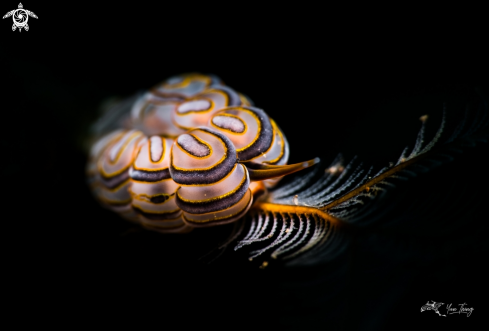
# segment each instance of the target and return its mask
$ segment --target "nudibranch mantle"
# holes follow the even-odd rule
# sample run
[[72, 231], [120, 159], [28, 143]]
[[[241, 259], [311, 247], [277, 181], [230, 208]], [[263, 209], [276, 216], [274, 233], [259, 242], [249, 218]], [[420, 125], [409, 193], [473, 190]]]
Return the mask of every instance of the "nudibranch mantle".
[[[129, 99], [113, 108], [97, 123], [96, 138], [91, 147], [87, 167], [87, 174], [93, 194], [102, 205], [123, 217], [148, 229], [165, 233], [186, 233], [197, 227], [207, 227], [233, 222], [244, 216], [255, 201], [278, 182], [282, 176], [307, 168], [317, 163], [317, 159], [293, 165], [287, 165], [289, 154], [289, 145], [279, 126], [261, 109], [255, 107], [249, 98], [225, 85], [216, 76], [193, 73], [171, 77], [135, 99]], [[114, 130], [114, 123], [118, 123], [120, 127]]]

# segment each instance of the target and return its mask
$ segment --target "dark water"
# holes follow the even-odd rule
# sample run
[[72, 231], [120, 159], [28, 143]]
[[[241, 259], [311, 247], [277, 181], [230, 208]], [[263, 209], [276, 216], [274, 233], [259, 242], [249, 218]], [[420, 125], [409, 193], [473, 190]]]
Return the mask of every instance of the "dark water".
[[[4, 181], [2, 251], [6, 316], [13, 316], [19, 324], [32, 323], [68, 328], [74, 325], [95, 326], [100, 319], [107, 328], [127, 321], [156, 322], [163, 328], [178, 322], [179, 328], [202, 327], [233, 329], [244, 327], [301, 330], [329, 329], [380, 330], [418, 328], [471, 329], [486, 316], [487, 306], [487, 187], [486, 144], [464, 151], [456, 161], [414, 180], [395, 201], [394, 213], [401, 215], [412, 196], [435, 201], [415, 220], [403, 219], [394, 227], [368, 229], [355, 235], [354, 242], [340, 259], [314, 268], [287, 269], [275, 264], [262, 271], [241, 253], [227, 255], [217, 265], [203, 266], [195, 261], [228, 234], [229, 227], [199, 230], [187, 235], [159, 235], [135, 228], [98, 206], [91, 196], [84, 180], [85, 155], [84, 146], [88, 126], [97, 116], [98, 106], [110, 96], [123, 97], [147, 88], [172, 75], [192, 71], [218, 74], [226, 84], [248, 95], [280, 125], [290, 142], [292, 163], [319, 156], [328, 161], [342, 151], [347, 159], [356, 156], [379, 167], [397, 159], [405, 145], [413, 146], [419, 126], [419, 117], [429, 112], [428, 137], [438, 129], [444, 101], [451, 123], [460, 119], [467, 104], [478, 105], [477, 90], [488, 100], [489, 80], [433, 76], [419, 66], [414, 72], [400, 63], [390, 66], [339, 39], [329, 40], [322, 49], [306, 39], [272, 29], [264, 34], [241, 27], [235, 38], [225, 37], [213, 29], [202, 31], [198, 23], [189, 23], [192, 33], [166, 28], [176, 21], [150, 20], [151, 24], [142, 26], [131, 10], [119, 10], [123, 18], [112, 18], [102, 26], [92, 23], [89, 8], [73, 15], [69, 27], [59, 26], [59, 13], [40, 7], [31, 9], [40, 17], [27, 32], [11, 33], [8, 23], [2, 25], [2, 43], [11, 50], [2, 54], [3, 71], [2, 172]], [[469, 318], [457, 315], [441, 317], [430, 311], [420, 312], [420, 307], [430, 300], [456, 305], [465, 302], [476, 310]], [[98, 14], [115, 16], [117, 12], [107, 9]]]

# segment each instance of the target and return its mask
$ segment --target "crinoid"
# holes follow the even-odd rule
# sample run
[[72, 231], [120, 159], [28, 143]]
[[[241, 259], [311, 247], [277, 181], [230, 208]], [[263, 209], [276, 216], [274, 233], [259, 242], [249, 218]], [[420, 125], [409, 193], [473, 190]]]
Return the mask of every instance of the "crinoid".
[[[420, 116], [421, 127], [412, 148], [406, 147], [398, 157], [379, 169], [367, 166], [355, 156], [346, 162], [341, 153], [326, 167], [324, 163], [279, 182], [280, 177], [313, 166], [317, 160], [286, 166], [290, 148], [282, 132], [263, 110], [253, 107], [250, 99], [226, 86], [214, 75], [188, 74], [171, 78], [136, 99], [130, 98], [109, 109], [92, 128], [98, 138], [92, 148], [88, 169], [88, 173], [95, 196], [106, 206], [132, 221], [162, 232], [189, 232], [193, 227], [211, 226], [234, 222], [235, 226], [229, 238], [217, 248], [222, 253], [231, 244], [236, 251], [244, 247], [257, 247], [250, 252], [249, 260], [264, 260], [259, 264], [264, 267], [270, 263], [270, 259], [284, 261], [288, 265], [312, 265], [326, 262], [341, 253], [348, 243], [348, 232], [375, 226], [388, 227], [407, 215], [386, 217], [395, 204], [389, 201], [402, 183], [452, 160], [455, 154], [463, 148], [486, 142], [488, 121], [486, 101], [481, 99], [476, 111], [468, 108], [454, 127], [453, 118], [448, 125], [446, 106], [439, 110], [439, 129], [425, 142], [427, 114]], [[249, 190], [246, 206], [240, 214], [227, 220], [244, 193], [240, 193], [233, 199], [229, 192]], [[217, 138], [225, 146], [223, 157], [219, 162], [219, 145], [208, 145]], [[429, 203], [425, 201], [411, 206], [410, 214]], [[214, 161], [197, 165], [196, 160], [212, 157]], [[199, 170], [206, 163], [214, 164], [208, 170]], [[161, 181], [167, 179], [172, 182], [171, 188]], [[155, 202], [162, 193], [167, 198]], [[222, 217], [227, 222], [215, 222]], [[123, 129], [116, 129], [123, 123]], [[255, 185], [248, 184], [251, 179]]]

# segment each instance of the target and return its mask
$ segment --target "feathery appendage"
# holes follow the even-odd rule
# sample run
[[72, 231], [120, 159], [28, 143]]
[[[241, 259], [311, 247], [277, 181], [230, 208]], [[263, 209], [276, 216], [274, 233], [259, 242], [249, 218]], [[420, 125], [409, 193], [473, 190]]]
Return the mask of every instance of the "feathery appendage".
[[[397, 162], [381, 169], [374, 175], [373, 168], [366, 168], [354, 158], [347, 165], [343, 165], [343, 158], [340, 154], [324, 172], [321, 178], [316, 178], [322, 169], [317, 166], [306, 174], [300, 174], [287, 184], [279, 186], [268, 195], [266, 202], [255, 204], [248, 227], [248, 234], [243, 238], [237, 240], [235, 250], [248, 246], [261, 246], [249, 252], [251, 261], [259, 257], [265, 260], [281, 260], [290, 266], [311, 265], [327, 262], [341, 254], [348, 245], [350, 234], [348, 229], [364, 228], [378, 223], [393, 207], [386, 202], [393, 191], [404, 182], [454, 159], [454, 154], [458, 154], [466, 147], [473, 147], [478, 142], [487, 142], [488, 133], [482, 130], [488, 126], [487, 106], [483, 112], [480, 107], [467, 128], [468, 109], [464, 118], [444, 142], [440, 142], [446, 126], [446, 111], [444, 107], [440, 125], [432, 140], [424, 144], [427, 115], [420, 117], [422, 124], [411, 153], [406, 146]], [[409, 213], [423, 213], [429, 216], [431, 200], [417, 201], [410, 206]], [[383, 220], [382, 226], [389, 226], [404, 219], [401, 215], [387, 221]]]
[[238, 240], [234, 249], [237, 250], [247, 245], [261, 243], [260, 248], [250, 252], [250, 261], [265, 254], [272, 259], [282, 259], [290, 265], [296, 265], [302, 262], [306, 264], [310, 262], [308, 256], [314, 256], [321, 251], [321, 255], [327, 260], [341, 253], [341, 249], [330, 249], [341, 242], [334, 239], [342, 234], [336, 230], [346, 225], [335, 218], [317, 209], [299, 206], [288, 206], [265, 203], [260, 203], [252, 210], [248, 233], [242, 240]]

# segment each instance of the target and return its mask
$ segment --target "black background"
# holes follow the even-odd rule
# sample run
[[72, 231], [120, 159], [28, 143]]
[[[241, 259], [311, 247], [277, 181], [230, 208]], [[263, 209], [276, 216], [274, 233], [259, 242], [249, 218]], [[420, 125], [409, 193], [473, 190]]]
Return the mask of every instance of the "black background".
[[[242, 326], [305, 329], [347, 328], [352, 329], [459, 327], [470, 329], [487, 314], [486, 249], [471, 247], [448, 258], [439, 256], [432, 265], [396, 265], [389, 282], [374, 269], [366, 279], [379, 282], [362, 283], [361, 277], [349, 283], [354, 290], [347, 291], [349, 306], [324, 319], [320, 310], [330, 310], [334, 303], [313, 299], [315, 283], [320, 293], [337, 285], [319, 281], [326, 269], [287, 270], [279, 267], [260, 270], [239, 254], [216, 266], [206, 267], [194, 262], [224, 236], [229, 228], [204, 230], [185, 236], [166, 236], [137, 230], [102, 208], [92, 199], [84, 180], [85, 153], [84, 146], [88, 125], [96, 119], [99, 105], [110, 96], [124, 97], [149, 87], [174, 74], [194, 71], [219, 75], [227, 85], [246, 94], [279, 123], [291, 145], [291, 163], [319, 156], [328, 162], [340, 151], [348, 158], [357, 155], [379, 167], [396, 158], [405, 146], [414, 142], [421, 114], [430, 113], [431, 134], [438, 126], [443, 102], [462, 111], [477, 87], [487, 97], [489, 84], [486, 68], [461, 58], [451, 57], [453, 49], [468, 49], [445, 43], [438, 33], [417, 36], [409, 29], [393, 29], [391, 23], [362, 18], [361, 8], [354, 16], [333, 8], [323, 13], [314, 8], [277, 8], [272, 12], [246, 5], [217, 8], [202, 2], [200, 6], [138, 3], [115, 6], [25, 3], [23, 7], [37, 14], [39, 19], [29, 18], [30, 31], [12, 32], [10, 19], [1, 21], [2, 114], [2, 174], [4, 179], [2, 249], [5, 301], [10, 308], [4, 313], [19, 322], [67, 328], [82, 324], [86, 326], [154, 322], [165, 328], [177, 322], [182, 327], [238, 328]], [[418, 309], [429, 300], [456, 304], [465, 302], [476, 310], [470, 318], [455, 315], [444, 318]], [[484, 156], [488, 149], [479, 149], [472, 159], [480, 173], [472, 187], [485, 195]], [[312, 289], [288, 296], [286, 281]], [[16, 8], [17, 4], [2, 4], [3, 13]], [[474, 171], [462, 163], [458, 165], [461, 172]], [[481, 232], [472, 234], [475, 242], [481, 242]]]

